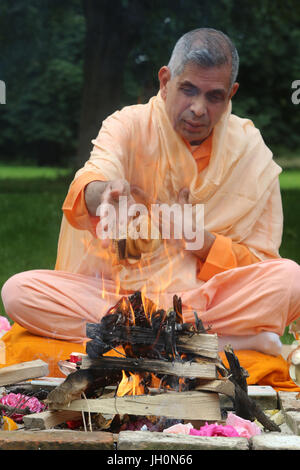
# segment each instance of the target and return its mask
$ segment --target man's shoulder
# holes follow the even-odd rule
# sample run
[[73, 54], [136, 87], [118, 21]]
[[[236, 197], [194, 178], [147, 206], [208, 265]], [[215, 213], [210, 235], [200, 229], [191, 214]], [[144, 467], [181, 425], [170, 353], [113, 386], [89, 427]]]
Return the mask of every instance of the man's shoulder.
[[232, 127], [234, 127], [242, 132], [246, 132], [250, 129], [256, 128], [255, 127], [255, 125], [252, 120], [248, 118], [244, 118], [232, 113], [229, 118], [229, 121]]
[[100, 131], [101, 134], [106, 133], [119, 136], [123, 136], [130, 140], [134, 137], [135, 141], [147, 139], [153, 134], [153, 130], [155, 126], [155, 119], [153, 115], [153, 107], [151, 101], [145, 104], [136, 104], [125, 106], [116, 111], [107, 117], [102, 123]]
[[262, 140], [261, 131], [257, 128], [252, 120], [248, 118], [243, 118], [238, 116], [232, 113], [229, 118], [229, 124], [228, 129], [230, 134], [234, 134], [237, 137], [246, 141], [250, 141], [255, 137]]

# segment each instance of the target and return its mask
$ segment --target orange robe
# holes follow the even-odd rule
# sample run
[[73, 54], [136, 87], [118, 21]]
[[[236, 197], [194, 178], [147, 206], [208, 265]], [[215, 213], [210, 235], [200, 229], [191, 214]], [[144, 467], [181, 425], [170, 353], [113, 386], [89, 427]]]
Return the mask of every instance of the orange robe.
[[[56, 270], [36, 270], [15, 275], [6, 282], [2, 290], [2, 298], [7, 314], [19, 324], [35, 334], [79, 342], [85, 340], [85, 322], [98, 322], [111, 306], [119, 300], [120, 296], [141, 289], [161, 308], [170, 308], [175, 292], [182, 300], [184, 321], [193, 321], [196, 310], [204, 324], [212, 326], [212, 331], [221, 335], [254, 335], [265, 330], [282, 335], [285, 327], [300, 316], [300, 267], [296, 262], [279, 258], [282, 230], [282, 211], [278, 176], [281, 170], [273, 160], [272, 155], [252, 122], [231, 114], [231, 103], [214, 129], [212, 136], [194, 153], [173, 129], [166, 114], [163, 102], [159, 94], [146, 104], [124, 108], [104, 121], [88, 161], [76, 174], [63, 206], [64, 213], [59, 240]], [[166, 252], [163, 245], [153, 253], [143, 254], [141, 262], [126, 267], [114, 262], [114, 254], [108, 250], [103, 250], [94, 234], [98, 219], [90, 216], [85, 206], [83, 188], [92, 180], [110, 180], [123, 178], [149, 192], [151, 199], [171, 203], [176, 202], [180, 188], [189, 187], [190, 204], [205, 204], [205, 228], [218, 236], [203, 264], [188, 250], [178, 253], [175, 248]]]
[[[198, 259], [198, 269], [197, 276], [200, 280], [207, 281], [215, 275], [226, 270], [248, 265], [260, 261], [246, 246], [241, 243], [236, 243], [232, 242], [231, 238], [220, 235], [214, 232], [216, 239], [211, 249], [205, 262]], [[63, 205], [64, 214], [71, 225], [79, 229], [87, 229], [91, 232], [93, 236], [96, 236], [96, 227], [100, 217], [91, 216], [88, 211], [85, 203], [84, 190], [88, 183], [97, 180], [105, 180], [105, 178], [98, 173], [88, 172], [81, 175], [71, 186]], [[212, 134], [198, 147], [193, 150], [187, 142], [187, 144], [197, 164], [197, 168], [199, 173], [208, 166], [211, 153], [212, 143]]]

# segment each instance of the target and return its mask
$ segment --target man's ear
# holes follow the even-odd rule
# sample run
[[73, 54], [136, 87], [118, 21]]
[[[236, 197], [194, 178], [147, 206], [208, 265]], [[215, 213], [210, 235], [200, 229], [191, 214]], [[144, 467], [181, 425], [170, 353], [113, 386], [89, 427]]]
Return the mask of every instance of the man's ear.
[[237, 82], [235, 82], [232, 87], [229, 97], [230, 100], [236, 93], [239, 87], [239, 83]]
[[167, 95], [167, 83], [170, 81], [171, 77], [170, 69], [166, 66], [162, 66], [158, 73], [158, 76], [160, 84], [160, 90], [162, 98], [165, 100]]

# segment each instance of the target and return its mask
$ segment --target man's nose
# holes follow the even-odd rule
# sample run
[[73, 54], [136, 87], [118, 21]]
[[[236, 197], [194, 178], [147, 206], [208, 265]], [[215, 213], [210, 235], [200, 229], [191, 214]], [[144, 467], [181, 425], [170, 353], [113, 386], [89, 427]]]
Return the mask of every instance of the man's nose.
[[190, 108], [192, 112], [193, 112], [195, 116], [200, 117], [206, 114], [207, 113], [207, 109], [206, 102], [204, 98], [205, 97], [198, 97], [198, 98], [194, 100]]

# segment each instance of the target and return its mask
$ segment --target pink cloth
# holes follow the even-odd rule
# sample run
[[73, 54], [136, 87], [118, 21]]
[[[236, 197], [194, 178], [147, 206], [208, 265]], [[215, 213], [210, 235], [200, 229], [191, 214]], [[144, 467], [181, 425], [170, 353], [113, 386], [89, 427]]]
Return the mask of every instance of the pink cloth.
[[[252, 335], [264, 331], [271, 331], [282, 335], [286, 326], [300, 316], [300, 266], [295, 262], [285, 259], [275, 259], [257, 263], [249, 266], [237, 268], [218, 274], [197, 289], [183, 292], [166, 292], [160, 295], [158, 307], [170, 308], [174, 293], [182, 297], [184, 321], [194, 321], [193, 311], [197, 312], [205, 325], [211, 325], [213, 332], [219, 335]], [[121, 296], [116, 291], [116, 287], [113, 281], [68, 272], [45, 270], [34, 270], [14, 275], [3, 285], [2, 298], [7, 313], [12, 319], [31, 332], [38, 335], [76, 342], [85, 341], [85, 322], [99, 322], [108, 309], [117, 303]], [[152, 294], [147, 292], [147, 296], [151, 298]], [[155, 292], [152, 299], [157, 300]]]
[[214, 436], [235, 437], [240, 437], [240, 436], [236, 429], [230, 425], [218, 425], [218, 423], [210, 424], [207, 423], [198, 430], [196, 429], [191, 429], [189, 433], [190, 435], [201, 436], [205, 436], [210, 437]]
[[261, 430], [257, 425], [256, 423], [242, 418], [232, 413], [229, 413], [227, 418], [226, 421], [226, 425], [232, 427], [236, 430], [240, 437], [245, 437], [249, 439], [253, 436], [260, 434], [261, 434]]

